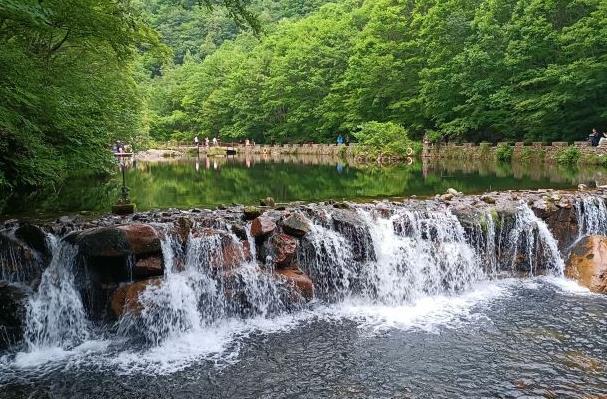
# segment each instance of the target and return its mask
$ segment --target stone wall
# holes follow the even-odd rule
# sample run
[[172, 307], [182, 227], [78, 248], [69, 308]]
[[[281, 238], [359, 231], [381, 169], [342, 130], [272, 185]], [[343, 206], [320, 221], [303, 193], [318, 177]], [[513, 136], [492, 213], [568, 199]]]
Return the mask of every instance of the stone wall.
[[[256, 145], [252, 146], [236, 145], [227, 145], [226, 148], [234, 148], [238, 153], [251, 154], [293, 155], [328, 155], [349, 157], [354, 155], [354, 151], [357, 145], [355, 144], [346, 145], [328, 144], [278, 144], [274, 145]], [[204, 154], [208, 148], [201, 146], [199, 151]], [[195, 146], [188, 146], [187, 149], [196, 150]], [[179, 150], [183, 150], [183, 147], [175, 147]]]
[[529, 143], [518, 142], [513, 145], [510, 143], [499, 143], [494, 146], [489, 143], [484, 143], [476, 144], [472, 143], [454, 144], [434, 144], [424, 143], [422, 154], [422, 158], [451, 159], [495, 159], [498, 147], [506, 145], [514, 148], [513, 149], [512, 159], [533, 159], [542, 160], [548, 163], [555, 163], [559, 154], [570, 148], [577, 148], [580, 152], [580, 163], [585, 163], [594, 164], [601, 163], [601, 158], [607, 156], [607, 146], [595, 147], [590, 146], [586, 140], [582, 142], [575, 142], [572, 146], [565, 142], [554, 142], [550, 144], [539, 142]]

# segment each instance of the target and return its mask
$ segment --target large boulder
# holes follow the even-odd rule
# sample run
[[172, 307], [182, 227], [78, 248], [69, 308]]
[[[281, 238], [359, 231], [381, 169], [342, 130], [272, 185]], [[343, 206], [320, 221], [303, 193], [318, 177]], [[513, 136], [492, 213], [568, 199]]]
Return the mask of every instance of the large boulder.
[[31, 248], [35, 250], [46, 259], [50, 258], [51, 252], [47, 242], [47, 238], [45, 233], [40, 227], [33, 225], [29, 223], [22, 223], [15, 231], [15, 236]]
[[86, 257], [121, 257], [130, 255], [143, 256], [161, 253], [161, 241], [158, 233], [152, 226], [144, 224], [130, 224], [113, 227], [105, 227], [95, 228], [72, 234], [65, 239], [78, 245], [80, 250], [80, 254]]
[[566, 264], [566, 268], [565, 272], [566, 276], [576, 281], [581, 285], [588, 288], [593, 292], [607, 294], [607, 237], [603, 236], [587, 236], [578, 242], [573, 248]]
[[141, 294], [149, 287], [156, 287], [160, 286], [162, 282], [162, 278], [154, 278], [146, 280], [130, 283], [126, 283], [119, 286], [114, 292], [111, 299], [111, 308], [115, 316], [119, 318], [128, 313], [136, 315], [140, 313], [143, 309], [143, 305], [140, 300]]
[[253, 220], [251, 227], [251, 233], [253, 237], [257, 238], [261, 238], [266, 237], [272, 233], [276, 228], [276, 223], [271, 219], [267, 217], [261, 216]]
[[5, 349], [10, 346], [15, 344], [21, 340], [23, 336], [28, 294], [29, 290], [22, 286], [13, 285], [0, 280], [0, 349]]
[[304, 236], [311, 231], [311, 227], [309, 221], [305, 216], [300, 213], [295, 213], [282, 220], [281, 224], [284, 231], [289, 234], [300, 238]]
[[302, 297], [306, 300], [311, 300], [314, 296], [314, 286], [312, 280], [304, 272], [297, 268], [290, 268], [286, 269], [279, 270], [275, 272], [278, 277], [285, 282], [292, 288]]
[[161, 242], [159, 234], [152, 226], [144, 224], [127, 224], [129, 225], [118, 226], [117, 228], [124, 233], [132, 253], [136, 255], [148, 255], [161, 252]]

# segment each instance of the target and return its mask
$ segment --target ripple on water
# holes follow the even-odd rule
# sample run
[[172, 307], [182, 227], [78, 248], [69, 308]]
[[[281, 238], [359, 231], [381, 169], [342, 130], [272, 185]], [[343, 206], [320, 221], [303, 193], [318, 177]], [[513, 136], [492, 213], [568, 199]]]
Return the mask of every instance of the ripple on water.
[[76, 349], [61, 360], [36, 366], [35, 354], [20, 355], [9, 364], [2, 362], [0, 396], [10, 398], [31, 397], [190, 397], [194, 396], [246, 398], [250, 397], [355, 398], [384, 397], [587, 397], [607, 394], [607, 298], [592, 294], [568, 282], [550, 277], [528, 280], [510, 279], [481, 284], [458, 296], [423, 298], [411, 305], [391, 308], [350, 301], [342, 306], [324, 307], [274, 319], [256, 319], [249, 322], [228, 321], [214, 329], [186, 335], [161, 347], [140, 351], [124, 349], [125, 343], [101, 341]]

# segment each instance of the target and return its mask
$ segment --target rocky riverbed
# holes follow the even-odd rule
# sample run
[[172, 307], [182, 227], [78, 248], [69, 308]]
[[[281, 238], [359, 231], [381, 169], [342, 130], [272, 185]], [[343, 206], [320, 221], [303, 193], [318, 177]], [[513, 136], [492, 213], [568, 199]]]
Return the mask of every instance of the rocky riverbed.
[[[211, 284], [221, 294], [197, 305], [224, 309], [222, 315], [245, 317], [262, 312], [288, 312], [302, 307], [312, 300], [333, 301], [360, 291], [370, 295], [379, 288], [365, 280], [368, 265], [378, 260], [373, 223], [385, 223], [396, 237], [413, 237], [428, 246], [435, 263], [451, 250], [445, 246], [451, 242], [469, 246], [477, 252], [470, 260], [465, 250], [455, 253], [455, 263], [441, 264], [430, 280], [441, 290], [460, 290], [478, 273], [489, 275], [533, 275], [564, 272], [560, 256], [566, 258], [574, 249], [566, 274], [597, 292], [605, 292], [607, 277], [605, 270], [607, 219], [605, 204], [607, 192], [601, 190], [583, 191], [520, 191], [467, 195], [450, 190], [445, 194], [429, 200], [378, 201], [368, 204], [337, 202], [250, 207], [236, 206], [213, 210], [203, 209], [150, 211], [123, 217], [108, 215], [92, 220], [76, 216], [65, 216], [51, 222], [36, 224], [15, 220], [4, 221], [0, 229], [0, 265], [3, 280], [0, 286], [2, 346], [20, 345], [27, 325], [28, 300], [62, 274], [58, 271], [48, 272], [57, 256], [57, 247], [68, 246], [75, 250], [69, 275], [87, 318], [101, 324], [147, 316], [147, 309], [162, 306], [148, 294], [162, 291], [170, 278], [190, 272], [201, 273], [199, 266], [204, 264], [204, 278], [194, 275], [193, 280]], [[345, 265], [333, 260], [342, 250], [348, 253]], [[461, 263], [472, 262], [471, 270], [461, 275]], [[593, 235], [577, 244], [580, 238]]]

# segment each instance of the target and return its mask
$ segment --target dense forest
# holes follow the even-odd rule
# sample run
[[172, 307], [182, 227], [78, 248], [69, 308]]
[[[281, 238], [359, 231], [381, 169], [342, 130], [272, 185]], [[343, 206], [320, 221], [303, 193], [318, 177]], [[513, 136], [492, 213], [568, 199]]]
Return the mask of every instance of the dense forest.
[[258, 142], [333, 141], [338, 132], [367, 132], [382, 135], [382, 123], [393, 133], [397, 124], [412, 138], [431, 137], [474, 141], [489, 140], [575, 140], [584, 138], [592, 127], [607, 128], [607, 2], [603, 0], [237, 0], [208, 1], [177, 0], [0, 0], [0, 189], [53, 186], [72, 171], [104, 173], [112, 166], [107, 147], [116, 138], [141, 146], [169, 140], [191, 140], [194, 135], [215, 136], [228, 140], [251, 138]]

